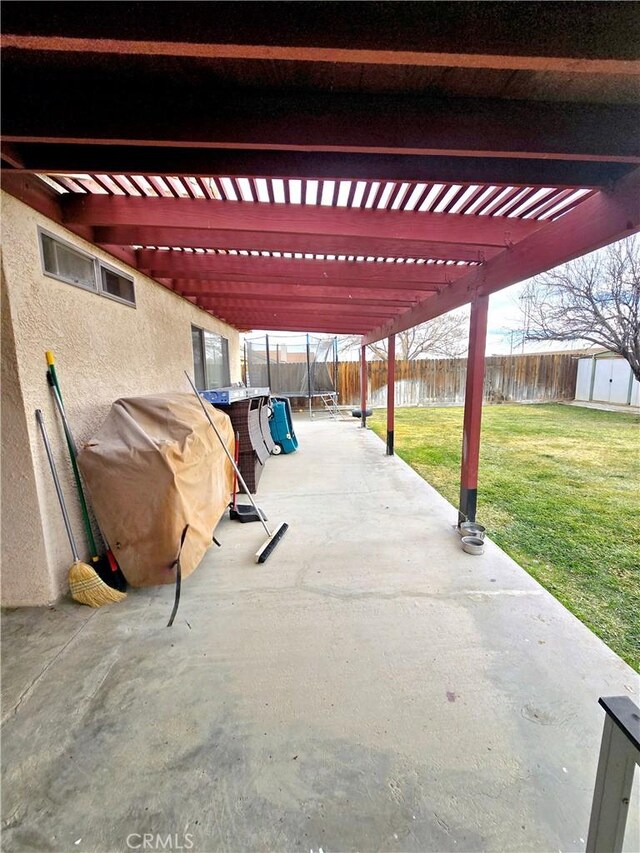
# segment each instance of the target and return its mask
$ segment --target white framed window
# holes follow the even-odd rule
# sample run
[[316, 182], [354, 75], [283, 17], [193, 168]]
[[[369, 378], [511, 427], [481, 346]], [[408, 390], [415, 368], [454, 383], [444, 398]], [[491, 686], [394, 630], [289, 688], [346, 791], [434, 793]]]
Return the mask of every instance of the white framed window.
[[135, 308], [135, 287], [133, 278], [43, 229], [38, 228], [42, 267], [44, 274], [61, 281], [92, 291]]

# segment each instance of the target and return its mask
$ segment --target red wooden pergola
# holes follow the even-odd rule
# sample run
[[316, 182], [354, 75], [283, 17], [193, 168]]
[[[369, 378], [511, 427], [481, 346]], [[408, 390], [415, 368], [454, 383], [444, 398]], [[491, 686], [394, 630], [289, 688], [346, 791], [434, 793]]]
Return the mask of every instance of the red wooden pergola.
[[388, 453], [393, 453], [394, 334], [470, 302], [471, 314], [460, 502], [461, 517], [475, 518], [488, 297], [500, 289], [637, 231], [640, 225], [639, 71], [640, 19], [637, 3], [176, 3], [146, 4], [83, 3], [45, 3], [5, 5], [3, 23], [4, 119], [2, 185], [9, 192], [242, 331], [252, 328], [362, 334], [362, 413], [366, 424], [366, 345], [385, 337], [389, 341]]

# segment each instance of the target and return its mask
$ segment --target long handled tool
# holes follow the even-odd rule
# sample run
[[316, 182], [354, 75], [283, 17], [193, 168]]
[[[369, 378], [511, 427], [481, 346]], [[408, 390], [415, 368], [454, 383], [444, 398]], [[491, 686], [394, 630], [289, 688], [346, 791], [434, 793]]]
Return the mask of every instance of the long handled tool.
[[64, 407], [58, 378], [56, 373], [54, 357], [52, 351], [46, 351], [46, 358], [48, 366], [47, 375], [47, 381], [51, 388], [56, 406], [62, 422], [77, 490], [88, 544], [91, 554], [91, 561], [96, 571], [107, 584], [121, 591], [126, 590], [127, 582], [117, 563], [114, 555], [108, 545], [105, 557], [101, 558], [99, 555], [92, 528], [81, 478], [77, 463], [77, 446], [68, 421]]
[[206, 417], [214, 431], [242, 486], [259, 518], [269, 538], [265, 542], [255, 554], [256, 563], [264, 563], [268, 558], [288, 529], [288, 524], [283, 522], [271, 531], [262, 512], [256, 504], [233, 457], [229, 451], [219, 431], [206, 408], [202, 399], [188, 373], [184, 372], [194, 393], [199, 402]]
[[62, 514], [73, 557], [73, 563], [69, 571], [69, 584], [72, 597], [77, 601], [92, 607], [97, 607], [119, 601], [126, 598], [126, 594], [116, 590], [104, 583], [92, 567], [80, 560], [57, 471], [43, 417], [41, 410], [37, 409], [35, 414], [42, 436]]

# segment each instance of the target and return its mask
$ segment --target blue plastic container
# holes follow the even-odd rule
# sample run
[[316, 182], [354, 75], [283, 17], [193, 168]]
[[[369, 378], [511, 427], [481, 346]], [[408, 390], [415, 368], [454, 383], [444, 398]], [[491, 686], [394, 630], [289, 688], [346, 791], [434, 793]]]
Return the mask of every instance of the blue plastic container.
[[269, 423], [272, 437], [274, 441], [282, 450], [285, 454], [294, 452], [298, 447], [298, 441], [293, 428], [292, 416], [290, 404], [288, 398], [283, 398], [271, 397], [271, 404], [273, 411], [273, 415]]

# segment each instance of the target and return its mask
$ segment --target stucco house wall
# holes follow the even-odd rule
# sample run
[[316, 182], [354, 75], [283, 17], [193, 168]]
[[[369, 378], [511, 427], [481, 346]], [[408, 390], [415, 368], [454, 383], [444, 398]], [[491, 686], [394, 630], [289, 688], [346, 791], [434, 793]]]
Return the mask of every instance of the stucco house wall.
[[[3, 241], [2, 360], [2, 605], [9, 606], [50, 604], [66, 592], [70, 552], [34, 409], [43, 409], [81, 555], [88, 556], [78, 504], [63, 435], [46, 380], [45, 350], [54, 351], [66, 409], [78, 444], [90, 438], [117, 397], [189, 390], [183, 371], [193, 374], [192, 324], [221, 335], [228, 339], [231, 382], [241, 379], [238, 332], [147, 277], [8, 195], [2, 192]], [[135, 279], [136, 308], [47, 276], [42, 272], [38, 226], [89, 253]]]

